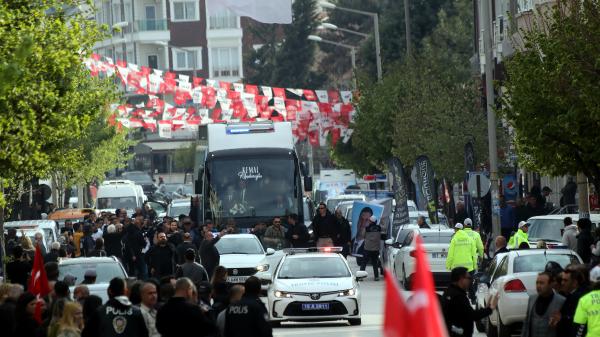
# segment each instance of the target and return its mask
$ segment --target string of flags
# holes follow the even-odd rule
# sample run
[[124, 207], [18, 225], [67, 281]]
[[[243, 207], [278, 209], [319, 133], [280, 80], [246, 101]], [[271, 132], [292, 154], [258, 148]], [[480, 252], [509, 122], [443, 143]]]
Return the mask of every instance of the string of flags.
[[308, 139], [311, 146], [324, 146], [331, 135], [331, 144], [335, 146], [338, 141], [347, 142], [352, 134], [351, 124], [356, 113], [352, 100], [352, 91], [347, 91], [282, 88], [239, 83], [234, 83], [173, 73], [121, 61], [114, 62], [111, 58], [93, 54], [83, 62], [93, 76], [117, 77], [126, 92], [147, 95], [147, 100], [136, 105], [126, 104], [117, 104], [113, 106], [114, 112], [109, 119], [109, 124], [128, 129], [144, 128], [150, 132], [157, 132], [161, 138], [172, 138], [173, 132], [180, 129], [198, 130], [199, 125], [232, 121], [246, 121], [269, 120], [276, 122], [286, 121], [291, 122], [294, 137], [297, 142]]

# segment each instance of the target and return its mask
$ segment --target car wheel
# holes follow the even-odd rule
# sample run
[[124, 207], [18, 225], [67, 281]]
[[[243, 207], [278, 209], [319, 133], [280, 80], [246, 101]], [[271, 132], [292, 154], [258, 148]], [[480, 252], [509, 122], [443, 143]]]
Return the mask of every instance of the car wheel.
[[510, 337], [511, 335], [511, 327], [508, 325], [504, 325], [499, 315], [498, 318], [498, 325], [497, 329], [498, 333], [497, 332], [497, 337]]
[[361, 325], [362, 321], [361, 323], [361, 318], [357, 318], [359, 319], [350, 319], [348, 320], [351, 326], [356, 326]]
[[281, 322], [279, 321], [270, 321], [270, 323], [271, 327], [276, 328], [276, 327], [280, 327], [281, 326]]
[[487, 337], [498, 337], [498, 332], [497, 327], [493, 326], [489, 318], [487, 318], [486, 325], [486, 333]]

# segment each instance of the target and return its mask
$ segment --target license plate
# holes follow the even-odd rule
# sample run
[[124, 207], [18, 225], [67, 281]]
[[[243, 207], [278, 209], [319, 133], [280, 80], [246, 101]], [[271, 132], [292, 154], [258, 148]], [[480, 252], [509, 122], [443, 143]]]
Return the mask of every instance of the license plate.
[[227, 279], [228, 282], [233, 283], [243, 283], [250, 277], [248, 276], [229, 276]]
[[447, 257], [447, 253], [443, 252], [439, 253], [440, 252], [436, 253], [431, 253], [432, 258], [445, 258]]
[[329, 303], [303, 303], [302, 306], [302, 310], [305, 311], [312, 311], [325, 310], [329, 310]]

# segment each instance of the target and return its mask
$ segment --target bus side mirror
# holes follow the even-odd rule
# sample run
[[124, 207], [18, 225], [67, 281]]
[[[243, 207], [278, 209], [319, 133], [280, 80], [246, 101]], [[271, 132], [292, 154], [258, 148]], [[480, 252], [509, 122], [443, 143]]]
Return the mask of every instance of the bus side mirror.
[[305, 192], [309, 192], [312, 191], [313, 185], [312, 177], [306, 176], [304, 178], [304, 188]]
[[308, 173], [308, 169], [305, 162], [301, 162], [300, 165], [300, 170], [303, 177], [307, 177], [309, 175]]
[[202, 187], [202, 180], [204, 171], [203, 169], [199, 169], [198, 174], [195, 181], [195, 194], [203, 194]]

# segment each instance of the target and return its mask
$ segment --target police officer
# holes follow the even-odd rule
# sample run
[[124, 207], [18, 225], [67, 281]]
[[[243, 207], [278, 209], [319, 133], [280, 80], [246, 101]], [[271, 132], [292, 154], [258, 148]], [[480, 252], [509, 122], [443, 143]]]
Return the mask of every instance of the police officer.
[[107, 290], [109, 298], [106, 304], [99, 308], [95, 315], [90, 318], [90, 322], [86, 325], [82, 334], [83, 337], [120, 337], [124, 336], [141, 337], [148, 337], [148, 331], [140, 309], [134, 306], [125, 295], [127, 292], [127, 288], [125, 280], [118, 278], [113, 278], [110, 282]]
[[258, 278], [253, 276], [244, 281], [245, 292], [242, 298], [239, 302], [231, 304], [226, 308], [225, 319], [225, 330], [224, 337], [272, 337], [272, 329], [268, 322], [268, 313], [265, 306], [259, 297], [261, 289], [261, 284]]
[[457, 267], [465, 267], [470, 272], [475, 270], [477, 262], [477, 254], [475, 242], [470, 237], [463, 229], [463, 225], [458, 222], [455, 226], [455, 233], [452, 238], [450, 244], [446, 264], [447, 270], [451, 270]]
[[518, 231], [512, 236], [511, 237], [509, 241], [508, 246], [510, 249], [518, 249], [522, 243], [527, 243], [529, 242], [528, 237], [528, 229], [529, 225], [526, 221], [521, 221], [518, 225]]
[[469, 217], [464, 220], [464, 232], [468, 234], [470, 238], [474, 241], [476, 246], [477, 252], [479, 259], [483, 259], [484, 252], [484, 248], [481, 237], [480, 233], [472, 230], [473, 226], [472, 221]]
[[[600, 266], [595, 266], [590, 272], [590, 280], [592, 284], [592, 291], [580, 298], [577, 307], [573, 321], [576, 325], [577, 331], [576, 337], [585, 337], [600, 336], [600, 310], [598, 310], [600, 301]], [[587, 327], [587, 335], [585, 332]]]

